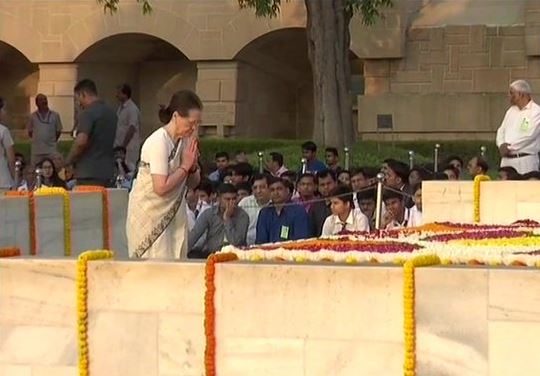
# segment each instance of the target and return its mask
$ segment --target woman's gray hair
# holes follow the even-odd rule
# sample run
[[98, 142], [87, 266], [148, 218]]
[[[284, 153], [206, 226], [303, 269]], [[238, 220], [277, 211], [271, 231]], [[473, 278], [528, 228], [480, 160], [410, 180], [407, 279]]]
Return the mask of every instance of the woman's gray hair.
[[530, 94], [532, 93], [532, 89], [530, 84], [527, 81], [523, 80], [516, 80], [510, 84], [510, 88], [511, 88], [517, 92], [521, 93]]

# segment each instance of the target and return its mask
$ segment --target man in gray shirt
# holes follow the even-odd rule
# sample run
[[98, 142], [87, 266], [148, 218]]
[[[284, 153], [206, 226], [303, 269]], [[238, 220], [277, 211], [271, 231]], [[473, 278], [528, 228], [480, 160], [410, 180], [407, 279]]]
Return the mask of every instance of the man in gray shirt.
[[112, 186], [114, 173], [114, 156], [113, 147], [117, 126], [117, 116], [114, 110], [98, 97], [95, 83], [87, 78], [77, 84], [74, 89], [76, 98], [82, 108], [78, 118], [75, 143], [66, 162], [67, 166], [73, 163], [77, 185], [95, 185], [107, 187]]
[[57, 112], [50, 110], [48, 104], [48, 98], [43, 94], [38, 94], [35, 99], [37, 110], [32, 113], [27, 128], [28, 136], [32, 139], [31, 156], [31, 163], [32, 167], [46, 158], [52, 159], [57, 152], [57, 141], [61, 135], [62, 127], [60, 116]]
[[[247, 213], [237, 205], [237, 188], [231, 184], [223, 184], [218, 188], [219, 196], [218, 205], [204, 211], [196, 220], [195, 226], [189, 234], [188, 240], [189, 254], [189, 258], [205, 258], [212, 253], [220, 250], [224, 245], [245, 246], [246, 242], [247, 231], [249, 226], [249, 217]], [[194, 249], [195, 243], [206, 233], [206, 240], [201, 249]]]

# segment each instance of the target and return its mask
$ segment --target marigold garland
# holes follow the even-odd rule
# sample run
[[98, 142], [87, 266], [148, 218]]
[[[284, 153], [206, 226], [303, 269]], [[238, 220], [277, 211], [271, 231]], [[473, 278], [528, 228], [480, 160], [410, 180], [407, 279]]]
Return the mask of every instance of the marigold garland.
[[21, 252], [20, 248], [16, 247], [7, 247], [3, 248], [0, 248], [0, 258], [15, 257], [21, 256]]
[[474, 177], [473, 188], [473, 222], [475, 223], [479, 223], [480, 221], [480, 186], [482, 182], [491, 180], [489, 176], [485, 175], [478, 175]]
[[113, 258], [114, 254], [112, 251], [104, 250], [97, 250], [93, 251], [87, 251], [80, 254], [77, 261], [77, 274], [76, 278], [77, 292], [77, 318], [78, 338], [79, 368], [79, 376], [89, 376], [89, 358], [88, 335], [88, 307], [87, 303], [88, 293], [87, 267], [88, 261], [108, 259]]
[[34, 196], [62, 196], [64, 208], [63, 207], [64, 231], [64, 252], [65, 256], [71, 256], [71, 209], [70, 196], [68, 191], [63, 188], [57, 187], [43, 187], [38, 189], [34, 192]]
[[96, 193], [100, 193], [102, 196], [102, 213], [103, 217], [102, 221], [103, 231], [103, 247], [106, 249], [111, 249], [111, 239], [110, 216], [110, 204], [109, 193], [107, 189], [103, 187], [99, 186], [79, 186], [75, 188], [75, 192]]
[[404, 364], [404, 376], [416, 376], [416, 331], [415, 308], [415, 268], [440, 264], [441, 260], [437, 255], [421, 255], [405, 262], [403, 268], [403, 290], [404, 318], [404, 351], [405, 355]]
[[205, 270], [205, 284], [206, 288], [205, 297], [205, 320], [204, 324], [205, 328], [206, 345], [205, 352], [205, 364], [206, 376], [216, 376], [216, 349], [215, 326], [215, 289], [215, 264], [237, 260], [237, 256], [233, 253], [221, 253], [217, 254], [212, 254], [207, 260]]
[[33, 192], [23, 191], [8, 191], [4, 193], [6, 197], [15, 198], [28, 197], [29, 223], [29, 251], [30, 255], [35, 255], [38, 253], [37, 246], [36, 217], [35, 204], [35, 200]]

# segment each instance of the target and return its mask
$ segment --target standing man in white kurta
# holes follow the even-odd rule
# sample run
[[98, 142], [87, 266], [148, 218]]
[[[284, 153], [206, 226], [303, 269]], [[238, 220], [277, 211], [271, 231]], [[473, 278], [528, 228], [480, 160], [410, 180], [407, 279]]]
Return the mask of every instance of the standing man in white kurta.
[[501, 167], [514, 167], [518, 173], [523, 174], [532, 171], [538, 170], [539, 166], [540, 138], [540, 106], [531, 99], [532, 90], [530, 85], [527, 81], [521, 80], [517, 80], [510, 85], [509, 94], [509, 98], [512, 105], [507, 111], [500, 127], [497, 132], [496, 144], [498, 146], [501, 158]]
[[117, 112], [118, 121], [115, 142], [115, 147], [119, 146], [126, 149], [125, 161], [130, 171], [134, 171], [137, 165], [140, 153], [140, 113], [138, 108], [131, 98], [132, 94], [131, 86], [124, 84], [117, 88], [117, 98], [120, 103]]

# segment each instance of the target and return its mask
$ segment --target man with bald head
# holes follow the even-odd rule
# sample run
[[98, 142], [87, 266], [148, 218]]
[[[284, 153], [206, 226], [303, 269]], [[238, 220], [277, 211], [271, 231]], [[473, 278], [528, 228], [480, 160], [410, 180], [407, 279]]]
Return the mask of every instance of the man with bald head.
[[518, 173], [522, 174], [539, 169], [540, 136], [540, 106], [531, 99], [532, 88], [528, 82], [524, 80], [518, 80], [511, 83], [509, 90], [509, 99], [512, 106], [507, 111], [500, 127], [497, 132], [496, 144], [498, 146], [501, 158], [501, 167], [514, 167]]
[[57, 142], [60, 136], [62, 129], [62, 125], [60, 117], [58, 113], [49, 109], [47, 97], [43, 94], [38, 94], [35, 99], [37, 109], [31, 116], [27, 127], [28, 135], [32, 139], [31, 156], [31, 163], [33, 168], [38, 163], [45, 158], [52, 158], [57, 152]]

